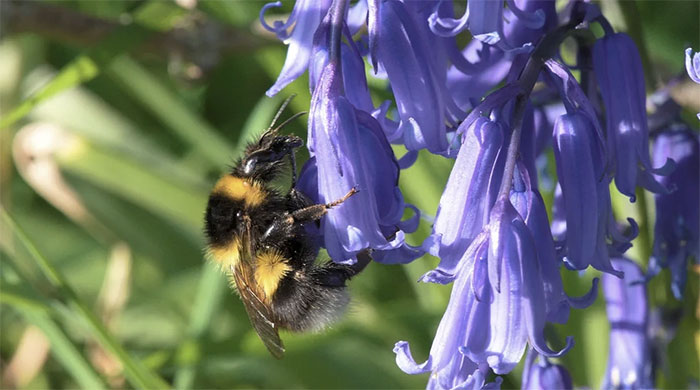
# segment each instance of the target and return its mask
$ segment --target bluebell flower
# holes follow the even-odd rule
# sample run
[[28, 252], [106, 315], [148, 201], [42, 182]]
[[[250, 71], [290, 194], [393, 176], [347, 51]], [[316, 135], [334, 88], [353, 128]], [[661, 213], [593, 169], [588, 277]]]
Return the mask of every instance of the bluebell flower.
[[516, 210], [507, 199], [499, 199], [491, 211], [488, 225], [471, 243], [458, 264], [451, 295], [447, 308], [438, 328], [429, 359], [424, 363], [416, 365], [407, 347], [397, 350], [397, 361], [401, 360], [403, 370], [410, 373], [431, 371], [436, 375], [452, 375], [448, 368], [463, 354], [478, 365], [486, 364], [498, 374], [508, 373], [518, 364], [528, 342], [541, 354], [552, 357], [563, 355], [573, 344], [573, 340], [568, 337], [566, 346], [560, 351], [554, 351], [548, 347], [543, 336], [547, 312], [544, 283], [537, 257], [536, 244], [531, 232]]
[[[486, 383], [486, 377], [491, 371], [487, 365], [478, 366], [458, 351], [451, 349], [453, 345], [434, 342], [430, 357], [424, 364], [416, 365], [406, 341], [398, 341], [394, 348], [397, 366], [405, 372], [412, 375], [432, 372], [429, 379], [426, 389], [431, 390], [448, 390], [465, 389], [474, 390], [499, 389], [503, 379], [497, 376], [494, 382]], [[434, 364], [433, 356], [444, 359], [443, 364]]]
[[[351, 38], [346, 41], [342, 41], [340, 46], [341, 50], [340, 56], [344, 90], [344, 94], [353, 106], [358, 109], [370, 113], [374, 112], [374, 108], [369, 91], [365, 70], [364, 61], [356, 44]], [[313, 95], [322, 73], [329, 61], [330, 27], [330, 22], [329, 18], [325, 18], [318, 28], [315, 35], [311, 59], [309, 66], [309, 83], [310, 91]], [[344, 29], [345, 34], [347, 37], [347, 30]]]
[[564, 291], [560, 273], [560, 261], [556, 258], [555, 246], [544, 202], [523, 164], [521, 163], [514, 176], [514, 184], [510, 196], [510, 200], [532, 234], [535, 244], [538, 266], [540, 270], [544, 292], [546, 318], [548, 322], [564, 323], [568, 322], [569, 312], [571, 307], [582, 309], [591, 305], [596, 300], [598, 279], [594, 278], [592, 287], [586, 295], [577, 298], [569, 297]]
[[[366, 248], [381, 250], [397, 249], [404, 245], [404, 237], [401, 220], [405, 206], [398, 184], [399, 167], [393, 152], [378, 123], [371, 115], [354, 107], [344, 95], [343, 78], [338, 60], [331, 60], [323, 70], [313, 95], [310, 109], [308, 147], [312, 157], [302, 170], [298, 188], [316, 202], [327, 203], [341, 198], [353, 187], [360, 191], [341, 205], [330, 210], [321, 221], [321, 232], [324, 244], [331, 258], [338, 262], [353, 262], [357, 253]], [[414, 253], [412, 259], [420, 254]]]
[[521, 390], [538, 390], [545, 389], [568, 390], [573, 389], [573, 384], [571, 376], [567, 369], [561, 365], [551, 363], [547, 358], [538, 354], [533, 350], [529, 350], [527, 355], [522, 375]]
[[445, 83], [445, 66], [441, 67], [440, 53], [430, 46], [434, 37], [428, 36], [429, 30], [417, 21], [419, 17], [413, 8], [398, 0], [369, 0], [368, 30], [371, 58], [376, 71], [380, 66], [388, 76], [397, 106], [399, 119], [396, 129], [385, 129], [390, 142], [401, 142], [411, 151], [425, 148], [434, 153], [447, 153], [448, 147], [445, 122], [457, 122], [461, 116], [456, 106], [449, 96]]
[[650, 389], [654, 387], [651, 357], [650, 343], [647, 335], [648, 319], [648, 311], [646, 287], [641, 269], [632, 261], [625, 258], [614, 258], [613, 265], [625, 273], [625, 279], [620, 279], [608, 274], [603, 274], [603, 290], [606, 301], [606, 310], [611, 329], [610, 334], [609, 355], [605, 378], [602, 385], [602, 389]]
[[[468, 27], [473, 37], [481, 42], [491, 45], [498, 45], [505, 49], [509, 49], [513, 47], [504, 41], [504, 8], [502, 2], [486, 0], [473, 0], [468, 2], [464, 15], [458, 19], [454, 19], [449, 9], [450, 5], [445, 2], [439, 2], [435, 11], [428, 20], [432, 31], [441, 36], [454, 36]], [[514, 0], [508, 0], [508, 7], [510, 14], [515, 16], [519, 21], [531, 29], [537, 29], [543, 26], [545, 22], [545, 12], [538, 7], [532, 12], [521, 10]], [[441, 7], [444, 3], [446, 7]]]
[[609, 194], [606, 189], [608, 181], [603, 178], [602, 158], [597, 152], [594, 127], [588, 116], [578, 110], [558, 117], [554, 130], [554, 148], [557, 172], [562, 196], [562, 210], [566, 222], [565, 247], [565, 262], [571, 268], [577, 270], [585, 269], [590, 265], [602, 271], [620, 275], [611, 265], [608, 255], [608, 250], [605, 239], [609, 221], [611, 217]]
[[503, 165], [503, 152], [497, 165], [497, 159], [504, 144], [505, 133], [502, 125], [481, 116], [466, 130], [454, 165], [440, 201], [433, 227], [433, 234], [426, 247], [441, 260], [437, 269], [423, 276], [423, 281], [448, 283], [454, 279], [458, 264], [470, 243], [474, 240], [488, 221], [488, 214], [495, 201]]
[[[500, 50], [477, 40], [472, 40], [461, 52], [462, 59], [461, 64], [453, 64], [447, 71], [447, 84], [449, 92], [460, 109], [464, 110], [475, 107], [486, 93], [500, 83], [506, 76], [511, 66], [511, 59]], [[468, 69], [464, 63], [469, 63], [472, 69]]]
[[559, 183], [553, 210], [553, 233], [559, 242], [559, 254], [564, 257], [565, 263], [570, 269], [581, 270], [590, 265], [599, 270], [621, 276], [611, 265], [608, 253], [619, 254], [624, 253], [631, 245], [631, 240], [638, 234], [638, 228], [634, 219], [628, 218], [631, 228], [629, 233], [625, 235], [620, 232], [613, 215], [609, 189], [611, 178], [608, 173], [608, 149], [603, 141], [602, 130], [598, 122], [595, 110], [570, 72], [557, 62], [550, 60], [545, 63], [551, 79], [559, 90], [567, 114], [560, 116], [555, 124], [553, 139]]
[[[331, 0], [298, 0], [295, 4], [293, 11], [286, 22], [277, 21], [270, 27], [263, 18], [267, 10], [273, 7], [281, 7], [281, 2], [270, 3], [261, 8], [260, 19], [263, 26], [270, 31], [274, 32], [289, 47], [284, 64], [276, 82], [266, 93], [270, 97], [275, 95], [287, 85], [303, 74], [307, 68], [311, 57], [314, 34], [331, 5]], [[291, 28], [291, 32], [287, 32]]]
[[699, 223], [700, 217], [698, 202], [700, 198], [700, 157], [698, 137], [686, 124], [677, 124], [658, 135], [653, 145], [652, 160], [656, 164], [670, 158], [676, 162], [676, 168], [670, 175], [657, 178], [661, 183], [673, 190], [668, 194], [656, 194], [656, 218], [653, 253], [649, 266], [649, 274], [654, 275], [662, 268], [670, 268], [672, 277], [671, 287], [675, 297], [681, 300], [687, 276], [687, 267], [689, 258], [694, 257], [697, 261], [700, 257]]
[[692, 48], [687, 48], [685, 52], [685, 62], [686, 70], [690, 78], [696, 83], [700, 83], [700, 52], [694, 54]]
[[[448, 69], [447, 84], [453, 98], [459, 107], [464, 110], [474, 107], [485, 94], [501, 82], [511, 68], [514, 56], [521, 54], [522, 50], [514, 50], [504, 51], [498, 47], [503, 47], [503, 43], [497, 47], [485, 43], [481, 40], [473, 38], [458, 56], [452, 52], [450, 56], [453, 65]], [[509, 21], [504, 27], [504, 42], [508, 42], [508, 47], [521, 47], [536, 43], [543, 34], [556, 26], [557, 22], [557, 14], [552, 1], [531, 0], [515, 1], [519, 7], [515, 14], [509, 6], [501, 17]], [[452, 8], [448, 2], [440, 2], [440, 7], [430, 16], [429, 21], [432, 29], [439, 35], [453, 36], [453, 30], [445, 30], [438, 26], [459, 25], [459, 22], [450, 21]], [[475, 7], [485, 7], [498, 11], [503, 5], [493, 1], [488, 1], [480, 5], [476, 2], [468, 3]], [[533, 25], [528, 15], [534, 16], [539, 21]]]
[[593, 49], [593, 61], [595, 74], [598, 80], [605, 108], [607, 135], [608, 153], [613, 153], [613, 167], [615, 174], [615, 184], [620, 192], [635, 201], [635, 187], [638, 185], [652, 192], [659, 193], [667, 192], [666, 188], [657, 181], [652, 174], [667, 174], [672, 167], [672, 163], [656, 169], [652, 168], [649, 156], [649, 141], [647, 119], [645, 104], [646, 100], [643, 71], [639, 54], [633, 41], [626, 33], [607, 34], [596, 42]]

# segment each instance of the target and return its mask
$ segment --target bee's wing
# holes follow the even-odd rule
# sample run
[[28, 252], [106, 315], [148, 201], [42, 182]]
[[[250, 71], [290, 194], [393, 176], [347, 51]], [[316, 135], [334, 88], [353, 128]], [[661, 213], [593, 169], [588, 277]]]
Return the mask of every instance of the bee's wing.
[[253, 278], [254, 271], [253, 264], [253, 258], [250, 239], [244, 239], [241, 246], [240, 259], [232, 275], [252, 325], [267, 348], [274, 357], [279, 359], [282, 358], [285, 351], [283, 344], [279, 336], [278, 329], [272, 320], [273, 316], [270, 307], [264, 303], [260, 297]]

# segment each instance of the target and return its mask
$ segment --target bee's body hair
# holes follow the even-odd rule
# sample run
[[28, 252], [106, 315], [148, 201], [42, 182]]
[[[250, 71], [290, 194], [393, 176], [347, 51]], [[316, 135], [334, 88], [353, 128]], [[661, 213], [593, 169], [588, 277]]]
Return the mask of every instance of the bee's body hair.
[[[295, 168], [293, 151], [303, 143], [295, 136], [281, 136], [276, 134], [277, 129], [268, 129], [257, 142], [252, 142], [245, 150], [245, 155], [215, 185], [208, 203], [205, 218], [205, 232], [209, 252], [213, 261], [231, 274], [256, 330], [272, 354], [280, 358], [284, 350], [277, 334], [278, 328], [293, 331], [318, 331], [339, 318], [348, 306], [349, 298], [345, 283], [364, 268], [365, 264], [350, 266], [330, 262], [317, 262], [319, 248], [304, 226], [308, 223], [318, 223], [331, 207], [337, 206], [356, 192], [353, 188], [343, 199], [325, 205], [315, 204], [292, 186], [286, 193], [274, 188], [271, 183]], [[295, 183], [296, 172], [292, 172], [292, 185]]]

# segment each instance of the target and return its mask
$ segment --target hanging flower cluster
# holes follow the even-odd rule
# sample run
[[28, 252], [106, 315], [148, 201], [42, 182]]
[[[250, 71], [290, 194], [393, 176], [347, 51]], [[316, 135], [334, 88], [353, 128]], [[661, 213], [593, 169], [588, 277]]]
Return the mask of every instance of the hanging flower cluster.
[[[406, 341], [397, 342], [394, 350], [399, 368], [409, 374], [431, 373], [428, 389], [499, 388], [502, 378], [492, 376], [512, 372], [530, 345], [529, 363], [523, 378], [524, 387], [573, 387], [567, 369], [548, 360], [565, 354], [574, 345], [572, 337], [557, 345], [545, 339], [545, 323], [567, 323], [570, 308], [585, 309], [597, 298], [597, 279], [584, 297], [570, 297], [565, 291], [560, 272], [579, 271], [592, 267], [604, 273], [610, 318], [614, 322], [627, 310], [609, 300], [629, 285], [630, 274], [641, 284], [646, 279], [625, 260], [618, 260], [638, 234], [637, 224], [631, 217], [623, 227], [614, 220], [611, 202], [611, 183], [634, 203], [640, 187], [655, 193], [658, 210], [654, 254], [647, 279], [664, 267], [672, 268], [674, 292], [679, 297], [685, 280], [687, 257], [698, 256], [698, 137], [689, 129], [670, 128], [659, 134], [651, 158], [644, 75], [639, 52], [630, 36], [614, 31], [595, 4], [573, 0], [558, 14], [553, 0], [457, 1], [434, 0], [298, 0], [287, 22], [265, 23], [263, 16], [280, 2], [262, 7], [262, 24], [290, 47], [278, 80], [267, 92], [271, 97], [308, 70], [311, 98], [307, 144], [311, 157], [301, 172], [298, 189], [321, 204], [340, 198], [353, 187], [360, 191], [341, 206], [330, 210], [318, 229], [319, 239], [334, 261], [352, 263], [359, 252], [369, 250], [380, 263], [407, 263], [427, 252], [440, 258], [439, 266], [422, 276], [421, 282], [452, 284], [452, 293], [426, 361], [417, 364]], [[419, 211], [405, 202], [397, 184], [400, 171], [414, 163], [419, 149], [456, 160], [442, 195], [430, 236], [418, 247], [408, 246], [404, 237], [418, 227]], [[642, 359], [632, 368], [637, 381], [648, 373], [639, 371], [649, 354], [623, 355], [612, 352], [609, 386], [617, 386], [614, 369], [623, 370], [627, 358]], [[392, 99], [377, 105], [371, 98], [367, 77], [385, 79]], [[566, 64], [559, 56], [561, 44], [570, 35], [577, 40], [576, 65]], [[549, 179], [556, 170], [554, 203], [549, 211], [540, 192], [540, 183]], [[409, 152], [399, 160], [391, 149], [391, 143], [403, 145]], [[696, 81], [698, 63], [688, 55], [688, 70]], [[605, 34], [597, 39], [588, 28], [593, 24], [601, 25]], [[547, 154], [552, 153], [555, 166], [547, 172]], [[413, 218], [401, 220], [407, 208], [413, 210]], [[634, 375], [620, 372], [622, 383]], [[625, 337], [623, 329], [610, 337]]]

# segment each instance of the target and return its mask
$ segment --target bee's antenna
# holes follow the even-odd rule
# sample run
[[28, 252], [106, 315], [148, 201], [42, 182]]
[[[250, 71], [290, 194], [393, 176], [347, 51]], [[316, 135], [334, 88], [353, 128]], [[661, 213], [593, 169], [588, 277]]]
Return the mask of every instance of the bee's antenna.
[[307, 114], [306, 110], [293, 115], [289, 118], [287, 119], [274, 129], [268, 130], [271, 133], [275, 133], [282, 128], [295, 119], [303, 115]]
[[[271, 131], [271, 130], [275, 125], [276, 121], [278, 120], [282, 113], [286, 108], [291, 101], [296, 95], [297, 94], [292, 94], [286, 99], [285, 100], [280, 107], [274, 117], [270, 125], [267, 130], [267, 132]], [[281, 128], [283, 126], [279, 126], [277, 129]]]

